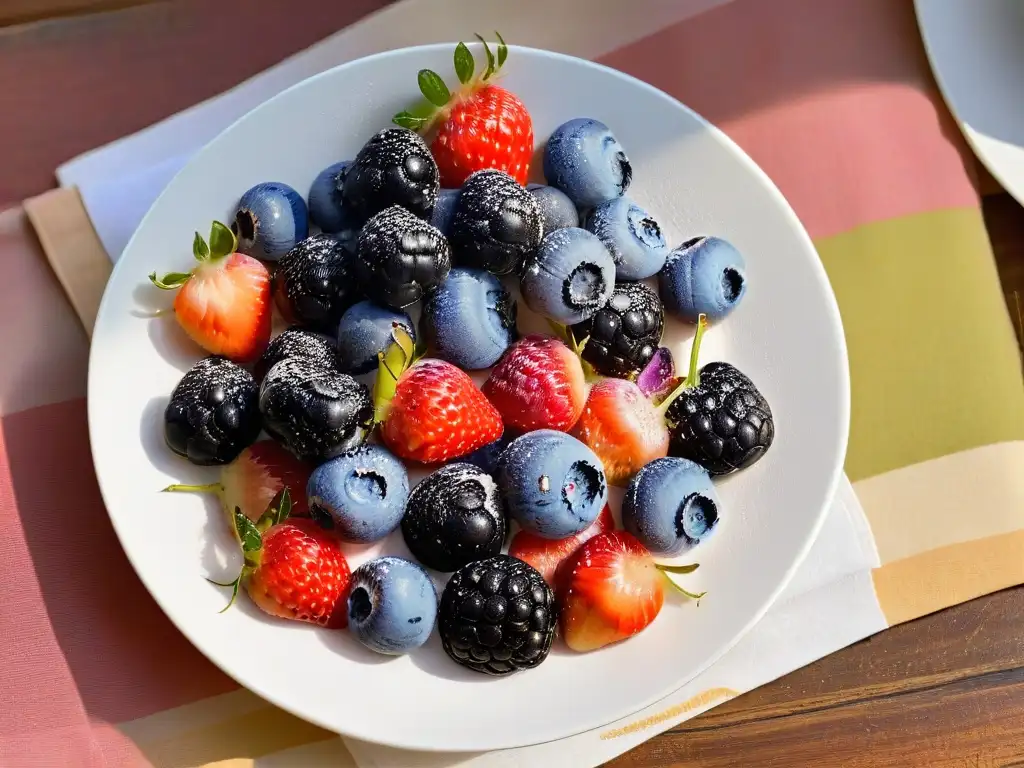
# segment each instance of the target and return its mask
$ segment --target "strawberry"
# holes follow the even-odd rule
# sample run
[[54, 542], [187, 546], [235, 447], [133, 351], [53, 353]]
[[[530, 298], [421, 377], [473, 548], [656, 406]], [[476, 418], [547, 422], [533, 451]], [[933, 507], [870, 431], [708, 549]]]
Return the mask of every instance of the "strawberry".
[[582, 413], [586, 399], [586, 377], [578, 355], [561, 341], [552, 337], [529, 335], [512, 344], [494, 367], [482, 388], [483, 392], [498, 410], [507, 426], [525, 432], [540, 429], [567, 431], [572, 428]]
[[571, 433], [591, 449], [601, 461], [610, 485], [624, 486], [640, 468], [651, 461], [668, 455], [670, 436], [664, 413], [650, 401], [636, 384], [629, 380], [608, 378], [592, 385], [582, 413]]
[[224, 611], [232, 605], [240, 587], [244, 587], [255, 604], [267, 614], [287, 619], [311, 623], [331, 628], [344, 628], [347, 624], [347, 601], [350, 578], [350, 569], [336, 538], [308, 519], [293, 519], [289, 517], [291, 504], [288, 489], [283, 489], [255, 524], [237, 508], [234, 513], [235, 528], [244, 554], [244, 563], [238, 578], [228, 583], [212, 582], [232, 589], [231, 599]]
[[503, 433], [502, 416], [480, 391], [466, 373], [450, 363], [436, 359], [418, 359], [411, 337], [402, 326], [396, 325], [392, 331], [393, 341], [382, 356], [374, 390], [376, 417], [385, 444], [399, 457], [427, 464], [437, 464], [465, 456], [497, 440]]
[[475, 76], [475, 60], [465, 44], [460, 42], [455, 50], [454, 63], [460, 86], [453, 95], [440, 75], [430, 70], [420, 70], [417, 81], [427, 103], [392, 118], [397, 125], [426, 133], [437, 127], [430, 148], [439, 169], [441, 187], [459, 188], [472, 172], [484, 169], [498, 169], [504, 171], [525, 187], [534, 147], [532, 119], [527, 108], [515, 94], [492, 82], [507, 58], [508, 48], [499, 34], [496, 56], [483, 38], [477, 35], [483, 45], [488, 65], [482, 75]]
[[674, 379], [674, 365], [668, 349], [659, 349], [637, 378], [637, 382], [621, 379], [603, 379], [592, 386], [581, 416], [571, 433], [585, 444], [601, 459], [609, 485], [625, 486], [641, 467], [654, 460], [668, 455], [671, 439], [669, 409], [679, 396], [692, 389], [699, 380], [700, 373], [697, 367], [699, 349], [706, 327], [706, 320], [701, 316], [692, 342], [688, 376], [682, 379]]
[[[564, 564], [560, 576], [560, 593], [562, 597], [560, 616], [560, 631], [570, 649], [581, 652], [593, 650], [631, 637], [650, 625], [660, 612], [664, 601], [664, 573], [691, 573], [697, 565], [669, 566], [656, 564], [651, 554], [635, 537], [624, 531], [608, 531], [593, 537], [579, 548], [573, 558]], [[689, 593], [669, 578], [669, 584], [691, 598], [698, 599], [704, 595]]]
[[557, 581], [557, 573], [559, 566], [573, 555], [581, 545], [600, 533], [614, 530], [615, 523], [609, 508], [606, 504], [598, 517], [590, 526], [580, 533], [564, 539], [554, 540], [541, 537], [527, 530], [519, 530], [512, 539], [508, 554], [529, 564], [539, 571], [549, 585], [555, 585]]
[[255, 523], [278, 494], [285, 488], [295, 489], [290, 515], [294, 517], [309, 517], [306, 495], [306, 487], [312, 468], [299, 460], [275, 440], [264, 439], [243, 450], [236, 460], [222, 468], [219, 482], [202, 485], [174, 484], [164, 488], [164, 492], [192, 492], [216, 494], [233, 527], [233, 510], [238, 509], [247, 517]]
[[271, 277], [266, 266], [253, 257], [237, 252], [237, 239], [230, 229], [216, 220], [211, 227], [209, 244], [196, 231], [193, 243], [193, 254], [199, 264], [187, 273], [170, 273], [159, 279], [154, 271], [149, 277], [153, 284], [164, 290], [178, 290], [174, 302], [174, 312], [178, 322], [189, 337], [208, 352], [226, 357], [238, 363], [252, 362], [258, 358], [269, 344], [272, 318]]

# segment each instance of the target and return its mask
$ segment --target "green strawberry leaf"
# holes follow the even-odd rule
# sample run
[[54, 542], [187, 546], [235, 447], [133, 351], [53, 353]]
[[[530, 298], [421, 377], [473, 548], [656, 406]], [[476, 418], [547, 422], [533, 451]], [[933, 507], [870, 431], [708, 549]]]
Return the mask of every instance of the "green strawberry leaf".
[[161, 278], [157, 278], [157, 273], [153, 272], [148, 276], [150, 281], [157, 287], [164, 290], [172, 290], [181, 287], [191, 277], [191, 273], [184, 273], [172, 272], [165, 275]]
[[485, 82], [495, 71], [495, 59], [494, 55], [485, 39], [477, 33], [476, 35], [477, 39], [483, 44], [488, 66], [482, 78]]
[[282, 523], [290, 516], [292, 505], [289, 489], [285, 486], [273, 499], [265, 512], [257, 523], [257, 527], [263, 532], [270, 527]]
[[499, 42], [499, 45], [497, 51], [497, 68], [500, 69], [503, 65], [507, 58], [508, 53], [508, 49], [506, 44], [499, 32], [495, 31], [495, 34]]
[[446, 105], [451, 97], [449, 90], [442, 78], [436, 73], [428, 69], [419, 70], [418, 77], [418, 84], [421, 92], [428, 101], [438, 107], [442, 107]]
[[205, 261], [209, 259], [210, 254], [210, 250], [206, 242], [197, 230], [194, 237], [192, 249], [194, 257], [199, 261]]
[[428, 122], [426, 118], [416, 116], [407, 111], [404, 111], [397, 114], [392, 118], [392, 122], [401, 127], [416, 131], [424, 126]]
[[234, 253], [237, 247], [237, 238], [230, 228], [218, 221], [214, 221], [211, 226], [209, 242], [210, 259], [218, 259]]
[[688, 574], [693, 572], [698, 569], [699, 564], [695, 563], [695, 564], [672, 566], [674, 565], [657, 564], [656, 567], [660, 570], [664, 572], [676, 574]]
[[241, 543], [243, 552], [247, 555], [260, 549], [262, 545], [262, 536], [260, 531], [254, 523], [247, 517], [242, 512], [240, 508], [236, 507], [233, 514], [235, 529]]
[[475, 61], [467, 46], [461, 41], [455, 49], [454, 60], [454, 67], [459, 80], [464, 85], [470, 82], [474, 73], [475, 67]]

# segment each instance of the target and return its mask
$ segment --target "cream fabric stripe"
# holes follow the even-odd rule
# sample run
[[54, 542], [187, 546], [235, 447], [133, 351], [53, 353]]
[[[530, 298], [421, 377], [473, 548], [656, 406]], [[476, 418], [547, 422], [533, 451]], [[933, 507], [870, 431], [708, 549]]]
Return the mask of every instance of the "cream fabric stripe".
[[872, 575], [878, 600], [887, 621], [891, 626], [1006, 588], [1024, 583], [1024, 529], [1013, 532], [954, 544], [890, 563], [875, 571]]
[[891, 471], [854, 483], [854, 489], [869, 521], [883, 566], [927, 551], [1024, 529], [1024, 440], [989, 445], [960, 452]]

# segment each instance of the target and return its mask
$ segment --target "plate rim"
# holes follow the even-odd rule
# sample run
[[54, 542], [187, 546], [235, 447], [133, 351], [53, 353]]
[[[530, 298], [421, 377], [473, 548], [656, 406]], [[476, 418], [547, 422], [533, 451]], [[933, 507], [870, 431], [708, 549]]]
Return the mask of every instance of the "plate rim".
[[[455, 747], [398, 740], [368, 742], [397, 749], [436, 753], [449, 752], [466, 753], [520, 748], [558, 741], [595, 730], [636, 714], [670, 696], [709, 669], [742, 640], [777, 601], [810, 551], [821, 530], [844, 473], [844, 463], [848, 447], [851, 416], [851, 390], [847, 342], [837, 299], [826, 271], [811, 237], [789, 202], [766, 172], [734, 141], [719, 128], [676, 97], [636, 77], [601, 63], [546, 49], [510, 44], [507, 48], [539, 56], [565, 60], [623, 79], [685, 111], [730, 152], [775, 200], [795, 235], [815, 258], [811, 259], [811, 270], [827, 298], [827, 313], [838, 340], [837, 359], [840, 369], [838, 400], [839, 430], [835, 450], [837, 461], [828, 480], [826, 497], [799, 547], [797, 555], [773, 591], [742, 628], [687, 676], [669, 683], [626, 711], [556, 737], [485, 744], [464, 743]], [[204, 658], [239, 685], [282, 710], [339, 736], [367, 742], [365, 736], [343, 730], [314, 713], [299, 713], [281, 703], [273, 693], [257, 688], [242, 680], [211, 657], [166, 607], [160, 595], [136, 564], [107, 501], [107, 485], [98, 466], [95, 444], [91, 437], [99, 427], [101, 415], [95, 411], [90, 394], [98, 384], [95, 347], [90, 339], [87, 385], [87, 420], [90, 437], [90, 453], [104, 507], [122, 550], [142, 584], [170, 622]], [[334, 76], [337, 71], [366, 62], [421, 51], [452, 50], [457, 41], [395, 48], [348, 61], [292, 84], [235, 120], [197, 150], [167, 184], [148, 209], [113, 267], [97, 311], [97, 325], [105, 318], [113, 301], [110, 286], [132, 250], [138, 235], [185, 169], [200, 161], [212, 145], [244, 121], [252, 119], [275, 100], [316, 80]]]
[[[925, 17], [932, 18], [931, 13], [924, 10], [931, 0], [914, 0], [915, 21], [929, 66], [944, 105], [952, 117], [965, 141], [976, 159], [1001, 187], [1019, 203], [1024, 206], [1024, 174], [1017, 182], [1008, 178], [1000, 168], [1000, 163], [992, 156], [992, 152], [981, 139], [988, 137], [972, 128], [957, 109], [934, 47], [935, 41]], [[1019, 149], [1024, 157], [1024, 146]]]

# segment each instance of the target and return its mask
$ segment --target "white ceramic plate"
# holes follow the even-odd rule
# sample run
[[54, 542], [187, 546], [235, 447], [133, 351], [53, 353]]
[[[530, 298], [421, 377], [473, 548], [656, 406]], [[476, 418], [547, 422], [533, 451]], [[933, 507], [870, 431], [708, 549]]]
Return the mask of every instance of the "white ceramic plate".
[[1024, 2], [1012, 0], [916, 0], [915, 5], [919, 25], [934, 75], [945, 100], [972, 149], [994, 178], [1019, 202], [1024, 203], [1024, 57]]
[[[686, 585], [709, 592], [699, 605], [670, 598], [654, 625], [626, 642], [589, 654], [574, 654], [558, 645], [539, 668], [498, 680], [468, 671], [448, 660], [437, 638], [407, 657], [389, 659], [364, 650], [347, 634], [264, 617], [244, 598], [222, 615], [226, 592], [203, 579], [234, 575], [239, 562], [214, 500], [157, 492], [171, 482], [211, 482], [217, 472], [192, 467], [169, 452], [162, 442], [162, 411], [177, 380], [200, 355], [169, 317], [146, 319], [142, 313], [169, 298], [148, 285], [148, 272], [188, 268], [193, 231], [207, 232], [212, 218], [227, 221], [240, 194], [256, 182], [279, 179], [305, 191], [320, 168], [353, 154], [416, 95], [416, 71], [429, 66], [453, 82], [452, 44], [399, 50], [352, 62], [290, 88], [231, 126], [185, 166], [150, 210], [113, 272], [95, 326], [90, 364], [88, 416], [97, 475], [114, 527], [139, 576], [173, 622], [210, 659], [245, 686], [288, 711], [341, 734], [400, 747], [430, 750], [486, 750], [543, 742], [604, 725], [656, 701], [691, 679], [723, 654], [763, 615], [802, 559], [816, 534], [841, 472], [849, 422], [849, 382], [844, 338], [834, 296], [811, 242], [788, 204], [762, 171], [718, 130], [665, 94], [637, 80], [587, 61], [532, 49], [511, 49], [504, 84], [519, 94], [532, 112], [538, 143], [567, 118], [592, 115], [612, 126], [635, 167], [630, 194], [660, 217], [672, 242], [710, 232], [728, 238], [746, 254], [751, 288], [740, 308], [707, 334], [703, 360], [728, 359], [755, 379], [774, 409], [778, 437], [764, 460], [720, 484], [724, 517], [715, 535], [691, 554], [702, 564]], [[690, 330], [673, 322], [667, 337], [679, 359], [686, 359]], [[384, 548], [405, 552], [399, 533]], [[351, 555], [353, 567], [368, 556], [365, 551]]]

